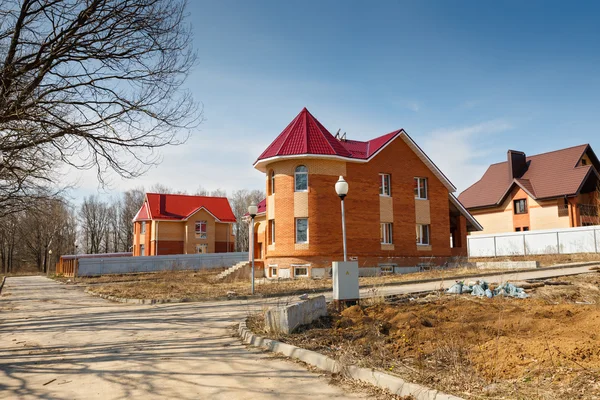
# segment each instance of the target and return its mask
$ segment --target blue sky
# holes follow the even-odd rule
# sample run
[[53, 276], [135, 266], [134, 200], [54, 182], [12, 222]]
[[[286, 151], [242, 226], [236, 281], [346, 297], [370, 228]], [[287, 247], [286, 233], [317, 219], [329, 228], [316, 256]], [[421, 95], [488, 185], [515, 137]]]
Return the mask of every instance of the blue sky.
[[[461, 191], [477, 180], [490, 163], [503, 161], [509, 148], [534, 154], [589, 142], [599, 152], [600, 104], [600, 4], [539, 1], [516, 2], [446, 1], [408, 2], [302, 1], [190, 1], [189, 10], [199, 62], [187, 82], [196, 99], [204, 104], [205, 121], [185, 145], [162, 150], [163, 162], [140, 179], [125, 181], [114, 177], [110, 190], [103, 190], [104, 195], [157, 182], [192, 193], [199, 185], [209, 189], [265, 188], [263, 175], [251, 167], [256, 158], [305, 105], [334, 134], [340, 127], [350, 139], [366, 140], [403, 127]], [[92, 171], [76, 174], [81, 184], [75, 198], [98, 191]]]

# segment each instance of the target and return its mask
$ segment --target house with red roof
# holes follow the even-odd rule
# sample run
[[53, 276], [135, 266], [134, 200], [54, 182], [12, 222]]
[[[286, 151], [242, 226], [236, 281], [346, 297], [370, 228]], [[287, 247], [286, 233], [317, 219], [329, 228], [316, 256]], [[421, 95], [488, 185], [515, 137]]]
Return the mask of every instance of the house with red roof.
[[254, 164], [255, 168], [265, 174], [266, 199], [260, 203], [254, 231], [255, 258], [265, 267], [266, 277], [273, 278], [318, 277], [324, 275], [333, 261], [343, 259], [340, 200], [333, 188], [341, 175], [349, 183], [349, 192], [345, 200], [348, 256], [361, 266], [396, 271], [426, 263], [442, 264], [457, 256], [466, 255], [466, 232], [481, 229], [479, 225], [453, 194], [456, 189], [443, 173], [402, 128], [367, 141], [350, 140], [344, 136], [332, 135], [305, 107], [261, 154]]
[[490, 165], [482, 178], [460, 194], [459, 200], [477, 219], [484, 229], [480, 233], [490, 234], [494, 233], [564, 228], [598, 224], [598, 202], [597, 191], [600, 167], [600, 162], [589, 144], [576, 146], [531, 156], [519, 151], [507, 150], [507, 161]]
[[133, 256], [207, 253], [221, 253], [234, 251], [235, 238], [232, 227], [236, 220], [227, 198], [223, 197], [193, 196], [187, 195], [171, 194], [147, 193], [143, 204], [133, 220], [134, 235], [133, 250]]

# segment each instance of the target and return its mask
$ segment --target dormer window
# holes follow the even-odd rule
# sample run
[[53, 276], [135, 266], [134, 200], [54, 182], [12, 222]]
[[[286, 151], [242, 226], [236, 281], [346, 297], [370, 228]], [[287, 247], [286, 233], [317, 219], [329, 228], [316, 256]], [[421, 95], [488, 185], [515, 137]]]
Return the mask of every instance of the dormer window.
[[583, 166], [587, 165], [587, 161], [584, 157], [581, 161], [581, 165]]
[[308, 191], [308, 171], [307, 167], [301, 165], [295, 168], [295, 191], [298, 192], [303, 192]]

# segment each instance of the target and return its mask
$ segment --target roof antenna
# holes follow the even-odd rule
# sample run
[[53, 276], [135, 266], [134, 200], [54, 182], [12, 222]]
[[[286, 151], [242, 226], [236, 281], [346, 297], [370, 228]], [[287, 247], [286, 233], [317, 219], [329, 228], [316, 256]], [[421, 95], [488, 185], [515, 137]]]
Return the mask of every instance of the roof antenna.
[[340, 138], [340, 134], [341, 128], [339, 128], [335, 135], [335, 138], [339, 140]]
[[341, 140], [346, 141], [346, 133], [345, 131], [341, 137]]

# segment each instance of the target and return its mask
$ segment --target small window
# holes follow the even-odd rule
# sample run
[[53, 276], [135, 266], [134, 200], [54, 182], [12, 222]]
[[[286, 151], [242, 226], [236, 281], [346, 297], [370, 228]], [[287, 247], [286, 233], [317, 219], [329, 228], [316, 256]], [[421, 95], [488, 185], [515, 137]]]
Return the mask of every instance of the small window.
[[278, 269], [277, 265], [270, 265], [269, 268], [269, 276], [272, 277], [277, 277], [278, 275]]
[[269, 233], [270, 231], [269, 240], [270, 244], [275, 244], [275, 221], [273, 220], [269, 220]]
[[294, 269], [294, 277], [308, 277], [308, 267], [304, 266], [295, 266]]
[[300, 218], [296, 219], [296, 243], [308, 243], [308, 219], [306, 218]]
[[270, 194], [274, 194], [275, 192], [275, 174], [273, 170], [270, 173], [269, 177], [270, 189]]
[[393, 242], [393, 232], [392, 223], [381, 223], [380, 226], [380, 234], [381, 244], [392, 244]]
[[206, 239], [207, 237], [207, 221], [196, 221], [195, 224], [195, 232], [196, 238], [202, 239]]
[[529, 231], [529, 227], [523, 227], [523, 231]]
[[201, 254], [206, 254], [208, 249], [208, 245], [206, 244], [197, 244], [196, 247], [196, 253]]
[[380, 178], [380, 195], [383, 196], [391, 196], [391, 178], [390, 174], [379, 174]]
[[389, 274], [393, 274], [394, 272], [394, 265], [381, 265], [380, 268], [381, 274], [387, 275]]
[[583, 166], [587, 165], [587, 161], [586, 159], [582, 159], [581, 161], [581, 165]]
[[428, 195], [427, 178], [414, 177], [414, 194], [415, 198], [422, 199], [427, 199]]
[[295, 191], [298, 192], [308, 191], [308, 168], [302, 165], [295, 168]]
[[146, 223], [145, 221], [141, 223], [141, 234], [145, 234], [146, 232]]
[[521, 232], [521, 228], [520, 227], [516, 227], [515, 230], [515, 232]]
[[418, 224], [416, 226], [416, 241], [418, 245], [429, 245], [430, 243], [430, 225], [426, 225]]
[[526, 214], [527, 212], [527, 208], [526, 199], [521, 199], [519, 200], [514, 200], [514, 214]]
[[146, 245], [142, 244], [140, 246], [140, 256], [145, 256], [145, 246]]

